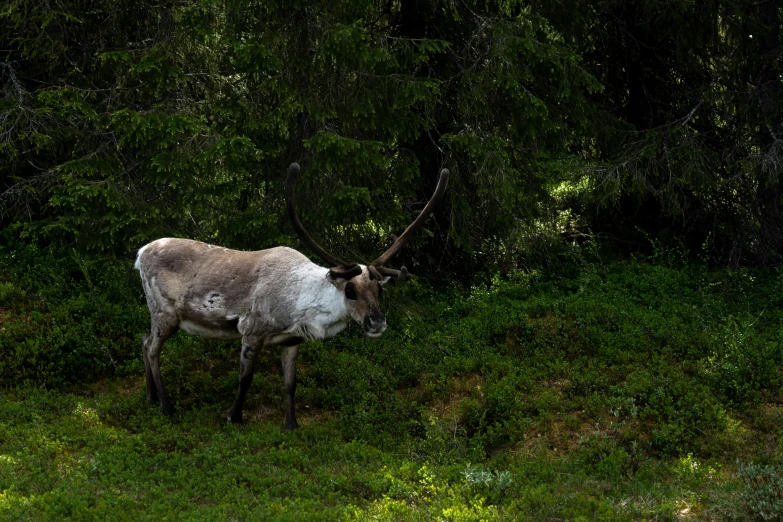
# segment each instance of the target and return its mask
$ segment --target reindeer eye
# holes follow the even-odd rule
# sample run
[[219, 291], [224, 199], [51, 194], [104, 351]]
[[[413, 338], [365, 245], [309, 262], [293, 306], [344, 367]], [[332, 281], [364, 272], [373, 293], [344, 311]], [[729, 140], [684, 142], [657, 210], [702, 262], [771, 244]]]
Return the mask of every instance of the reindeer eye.
[[352, 300], [356, 300], [357, 298], [356, 289], [353, 283], [348, 283], [346, 286], [345, 291], [345, 295], [347, 299]]

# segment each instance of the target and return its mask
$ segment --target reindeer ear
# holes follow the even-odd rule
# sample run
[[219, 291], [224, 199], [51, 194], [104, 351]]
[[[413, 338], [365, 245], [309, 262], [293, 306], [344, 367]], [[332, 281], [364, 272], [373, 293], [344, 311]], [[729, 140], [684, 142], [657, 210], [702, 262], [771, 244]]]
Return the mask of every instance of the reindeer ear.
[[327, 274], [327, 279], [336, 287], [341, 291], [344, 289], [349, 280], [361, 274], [363, 270], [361, 266], [357, 264], [352, 264], [350, 265], [346, 265], [330, 268]]
[[338, 289], [341, 293], [345, 288], [348, 282], [348, 279], [333, 274], [332, 271], [329, 271], [326, 276], [327, 280]]
[[367, 267], [369, 274], [371, 280], [377, 281], [381, 285], [385, 284], [391, 278], [382, 274], [376, 267], [372, 265], [368, 265]]
[[329, 271], [329, 276], [335, 279], [343, 279], [348, 280], [361, 274], [363, 270], [361, 266], [355, 263], [348, 265], [342, 265], [330, 268]]

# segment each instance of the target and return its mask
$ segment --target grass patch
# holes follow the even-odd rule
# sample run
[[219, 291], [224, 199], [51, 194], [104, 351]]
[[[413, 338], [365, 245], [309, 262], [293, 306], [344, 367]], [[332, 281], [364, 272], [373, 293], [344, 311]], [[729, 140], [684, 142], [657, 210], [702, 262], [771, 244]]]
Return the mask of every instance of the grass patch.
[[91, 259], [29, 247], [0, 247], [0, 370], [4, 390], [0, 403], [0, 517], [11, 519], [505, 520], [767, 519], [779, 503], [783, 432], [782, 367], [783, 281], [775, 270], [714, 271], [686, 264], [635, 261], [585, 265], [558, 275], [518, 274], [471, 288], [391, 285], [383, 304], [390, 326], [382, 338], [369, 341], [353, 328], [330, 341], [305, 344], [300, 354], [297, 405], [302, 430], [282, 433], [284, 398], [277, 351], [261, 354], [246, 408], [246, 426], [227, 426], [220, 420], [232, 402], [238, 382], [238, 343], [208, 342], [179, 333], [164, 346], [162, 372], [179, 412], [170, 420], [145, 404], [140, 342], [148, 321], [139, 283], [128, 262]]

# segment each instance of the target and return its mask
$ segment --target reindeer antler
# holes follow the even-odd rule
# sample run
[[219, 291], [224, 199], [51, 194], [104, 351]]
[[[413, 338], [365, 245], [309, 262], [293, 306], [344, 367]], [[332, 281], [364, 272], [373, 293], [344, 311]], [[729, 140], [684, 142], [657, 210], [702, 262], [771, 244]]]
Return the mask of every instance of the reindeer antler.
[[[383, 267], [383, 265], [406, 245], [412, 235], [421, 227], [428, 216], [443, 197], [448, 182], [449, 172], [446, 168], [441, 170], [439, 180], [433, 195], [419, 215], [406, 229], [399, 238], [392, 234], [393, 243], [390, 248], [372, 263], [368, 268], [371, 279], [380, 280], [384, 277], [393, 277], [401, 281], [410, 280], [410, 275], [404, 265], [398, 270]], [[302, 242], [314, 253], [326, 263], [331, 266], [330, 273], [333, 277], [349, 279], [362, 273], [362, 267], [355, 263], [347, 263], [331, 255], [318, 244], [304, 227], [296, 212], [295, 187], [300, 171], [300, 167], [297, 163], [293, 163], [289, 166], [286, 183], [287, 213], [297, 234]]]
[[338, 278], [349, 279], [361, 274], [362, 269], [358, 264], [354, 263], [349, 264], [330, 254], [317, 243], [303, 226], [296, 212], [295, 188], [296, 182], [300, 173], [300, 167], [298, 163], [292, 163], [289, 167], [286, 182], [287, 213], [297, 234], [302, 242], [314, 253], [326, 263], [331, 266], [330, 273], [333, 277]]
[[[401, 281], [410, 280], [410, 276], [405, 266], [402, 266], [400, 270], [389, 269], [383, 266], [386, 262], [403, 248], [410, 239], [413, 234], [421, 227], [428, 216], [443, 197], [448, 181], [450, 172], [445, 168], [441, 170], [439, 180], [433, 195], [419, 215], [406, 229], [399, 238], [392, 236], [394, 241], [390, 248], [374, 261], [371, 265], [378, 274], [388, 277], [394, 277]], [[371, 275], [375, 275], [371, 269]]]

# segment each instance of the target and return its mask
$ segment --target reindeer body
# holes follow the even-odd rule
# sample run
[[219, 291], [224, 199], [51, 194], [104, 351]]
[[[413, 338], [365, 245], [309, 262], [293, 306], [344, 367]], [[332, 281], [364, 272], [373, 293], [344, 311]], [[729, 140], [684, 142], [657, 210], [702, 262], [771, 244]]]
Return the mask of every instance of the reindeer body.
[[135, 267], [139, 269], [147, 301], [152, 317], [178, 327], [191, 334], [209, 338], [228, 339], [253, 337], [280, 344], [295, 339], [324, 339], [334, 336], [346, 327], [351, 318], [345, 305], [345, 298], [336, 287], [327, 280], [328, 269], [315, 264], [298, 251], [285, 247], [249, 252], [233, 250], [186, 239], [164, 238], [152, 242], [139, 250]]
[[409, 276], [404, 266], [397, 270], [384, 267], [384, 263], [402, 247], [443, 195], [449, 172], [444, 169], [434, 196], [419, 216], [381, 257], [371, 265], [349, 264], [331, 256], [316, 243], [303, 227], [295, 211], [294, 187], [299, 171], [298, 164], [291, 164], [287, 180], [287, 209], [295, 230], [305, 244], [333, 268], [325, 268], [313, 263], [301, 253], [291, 248], [279, 247], [250, 252], [233, 250], [187, 239], [165, 238], [151, 242], [139, 250], [135, 266], [139, 270], [151, 318], [151, 328], [142, 341], [148, 401], [153, 404], [159, 401], [165, 415], [172, 415], [173, 409], [161, 379], [159, 354], [163, 343], [180, 328], [191, 334], [210, 338], [242, 340], [239, 390], [228, 417], [229, 422], [242, 422], [242, 407], [253, 377], [254, 363], [258, 349], [280, 345], [287, 401], [286, 429], [298, 428], [295, 416], [294, 399], [296, 385], [295, 364], [299, 344], [306, 340], [330, 338], [344, 329], [351, 320], [361, 324], [367, 337], [379, 337], [386, 328], [386, 321], [378, 306], [381, 287], [392, 277], [406, 281]]
[[294, 408], [295, 380], [295, 364], [299, 344], [305, 340], [327, 339], [341, 332], [352, 319], [365, 324], [366, 333], [373, 337], [380, 335], [385, 328], [385, 321], [377, 306], [379, 283], [372, 282], [367, 267], [361, 266], [362, 272], [350, 280], [364, 298], [348, 301], [344, 292], [347, 281], [331, 278], [328, 269], [312, 263], [306, 256], [291, 248], [279, 247], [250, 252], [233, 250], [187, 239], [163, 238], [150, 243], [139, 250], [135, 266], [139, 270], [151, 317], [151, 331], [142, 339], [148, 401], [153, 404], [159, 401], [166, 416], [174, 412], [160, 375], [159, 353], [163, 343], [178, 329], [203, 337], [221, 339], [242, 339], [240, 366], [240, 387], [228, 419], [232, 422], [242, 422], [242, 407], [252, 379], [254, 362], [258, 349], [280, 345], [287, 400], [286, 429], [297, 428]]

